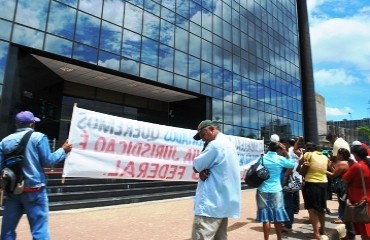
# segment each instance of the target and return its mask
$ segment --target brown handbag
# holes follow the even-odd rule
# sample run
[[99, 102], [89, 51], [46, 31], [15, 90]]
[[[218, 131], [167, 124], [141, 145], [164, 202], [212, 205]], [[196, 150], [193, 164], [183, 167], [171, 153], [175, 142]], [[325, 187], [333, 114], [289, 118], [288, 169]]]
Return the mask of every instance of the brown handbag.
[[348, 199], [347, 201], [344, 213], [344, 220], [345, 222], [364, 223], [370, 223], [370, 217], [369, 210], [366, 187], [362, 168], [359, 164], [362, 183], [363, 190], [365, 198], [365, 199], [359, 202], [352, 204], [351, 204]]
[[307, 173], [310, 166], [309, 164], [310, 160], [312, 157], [312, 153], [311, 151], [308, 155], [307, 153], [308, 159], [305, 159], [305, 162], [308, 162], [308, 164], [305, 164], [303, 163], [298, 166], [297, 171], [301, 176], [305, 177], [305, 176]]

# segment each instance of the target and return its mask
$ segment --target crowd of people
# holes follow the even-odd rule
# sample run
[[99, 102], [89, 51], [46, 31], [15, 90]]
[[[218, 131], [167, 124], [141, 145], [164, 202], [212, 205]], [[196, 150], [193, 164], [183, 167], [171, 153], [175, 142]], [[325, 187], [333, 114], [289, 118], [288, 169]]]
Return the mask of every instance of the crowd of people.
[[[360, 235], [363, 240], [370, 240], [370, 223], [361, 223], [347, 222], [344, 216], [347, 201], [354, 203], [366, 199], [370, 192], [370, 149], [366, 144], [355, 141], [350, 145], [342, 138], [330, 133], [326, 138], [332, 145], [332, 149], [324, 151], [320, 146], [311, 142], [305, 142], [303, 137], [298, 137], [294, 139], [281, 139], [276, 135], [271, 136], [267, 151], [263, 156], [263, 164], [269, 171], [270, 177], [257, 187], [256, 196], [257, 211], [256, 216], [256, 222], [262, 223], [263, 235], [264, 240], [269, 240], [270, 232], [273, 223], [277, 239], [281, 240], [284, 234], [290, 234], [294, 221], [294, 214], [300, 210], [300, 193], [302, 193], [305, 209], [307, 210], [313, 233], [312, 238], [319, 240], [322, 235], [326, 235], [326, 214], [330, 213], [327, 207], [327, 200], [332, 198], [333, 193], [337, 195], [338, 203], [338, 216], [332, 223], [345, 223], [346, 235], [343, 239], [355, 239], [355, 235]], [[236, 150], [220, 132], [217, 122], [207, 120], [200, 123], [197, 129], [198, 131], [193, 139], [205, 141], [205, 147], [199, 156], [194, 159], [194, 171], [200, 173], [195, 203], [195, 217], [193, 227], [192, 240], [209, 239], [227, 239], [227, 218], [232, 217], [239, 217], [240, 206], [238, 202], [240, 197], [238, 180], [240, 176], [238, 169]], [[359, 170], [362, 170], [366, 185], [366, 195], [364, 192]]]

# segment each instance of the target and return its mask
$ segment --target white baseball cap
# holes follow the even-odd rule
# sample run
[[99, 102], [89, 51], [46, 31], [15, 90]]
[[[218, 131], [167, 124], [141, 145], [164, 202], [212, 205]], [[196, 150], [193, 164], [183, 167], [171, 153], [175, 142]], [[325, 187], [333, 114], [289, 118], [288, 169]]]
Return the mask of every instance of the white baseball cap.
[[351, 145], [351, 146], [362, 145], [361, 142], [356, 140], [357, 141], [353, 141]]

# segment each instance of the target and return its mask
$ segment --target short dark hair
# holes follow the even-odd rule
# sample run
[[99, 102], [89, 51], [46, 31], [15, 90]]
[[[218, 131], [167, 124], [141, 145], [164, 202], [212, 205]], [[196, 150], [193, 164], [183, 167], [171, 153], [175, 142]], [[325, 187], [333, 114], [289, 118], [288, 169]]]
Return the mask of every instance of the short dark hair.
[[269, 145], [269, 151], [275, 152], [279, 149], [281, 148], [279, 142], [270, 142]]
[[310, 152], [317, 151], [321, 151], [321, 146], [317, 144], [316, 144], [313, 142], [307, 142], [305, 147], [306, 151]]
[[366, 148], [360, 145], [355, 145], [351, 147], [351, 153], [356, 154], [359, 158], [364, 159], [368, 156], [368, 153]]
[[337, 137], [335, 133], [328, 133], [326, 136], [326, 140], [331, 141], [329, 140], [333, 139]]
[[349, 160], [350, 156], [350, 151], [349, 153], [348, 149], [344, 148], [339, 148], [337, 154], [338, 154], [342, 155], [343, 159], [348, 160]]
[[288, 141], [289, 145], [293, 146], [295, 144], [296, 140], [294, 139], [289, 139]]

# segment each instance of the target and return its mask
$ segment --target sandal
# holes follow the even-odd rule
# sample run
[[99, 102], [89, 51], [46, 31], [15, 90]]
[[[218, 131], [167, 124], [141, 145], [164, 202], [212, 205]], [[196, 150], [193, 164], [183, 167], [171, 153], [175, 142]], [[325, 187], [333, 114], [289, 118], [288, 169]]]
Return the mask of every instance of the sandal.
[[341, 224], [345, 223], [341, 220], [343, 219], [338, 218], [332, 221], [330, 222], [332, 223], [337, 224]]

